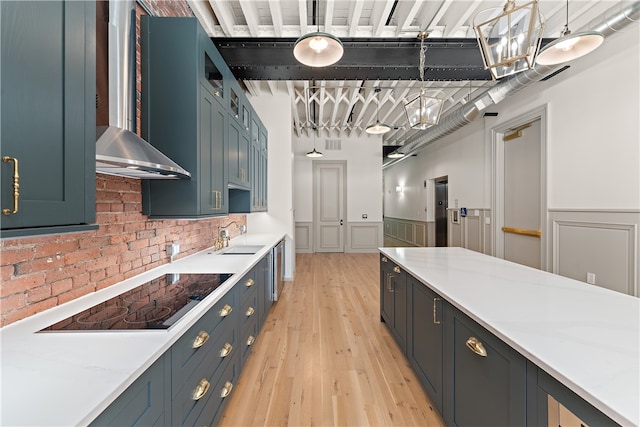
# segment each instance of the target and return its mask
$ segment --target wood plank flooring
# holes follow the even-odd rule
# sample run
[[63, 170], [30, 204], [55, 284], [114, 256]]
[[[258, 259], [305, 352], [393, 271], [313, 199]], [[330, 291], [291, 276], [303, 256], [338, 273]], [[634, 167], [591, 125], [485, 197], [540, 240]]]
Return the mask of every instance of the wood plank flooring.
[[358, 426], [380, 425], [393, 426], [440, 426], [444, 424], [387, 328], [379, 319], [379, 254], [297, 254], [295, 281], [286, 283], [278, 301], [270, 312], [231, 396], [221, 421], [220, 426]]

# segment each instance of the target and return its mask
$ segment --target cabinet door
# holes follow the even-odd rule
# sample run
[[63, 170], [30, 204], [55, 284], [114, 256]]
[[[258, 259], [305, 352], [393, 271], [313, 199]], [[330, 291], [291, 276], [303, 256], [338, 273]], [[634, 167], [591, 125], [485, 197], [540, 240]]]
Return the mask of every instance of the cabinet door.
[[443, 301], [435, 292], [411, 276], [408, 276], [408, 311], [409, 315], [407, 345], [407, 355], [415, 371], [440, 412], [442, 411], [443, 363], [442, 357], [443, 347]]
[[392, 271], [390, 274], [390, 282], [391, 292], [393, 295], [393, 326], [392, 330], [402, 350], [406, 354], [407, 319], [407, 294], [406, 273], [398, 266], [394, 266]]
[[201, 204], [200, 209], [200, 214], [216, 214], [228, 212], [228, 208], [225, 175], [225, 128], [226, 112], [223, 107], [206, 87], [201, 86], [201, 101], [200, 112], [201, 116], [200, 127], [201, 152], [199, 169], [201, 182], [200, 191]]
[[381, 320], [385, 322], [391, 328], [393, 325], [394, 314], [393, 293], [391, 286], [390, 278], [393, 266], [393, 264], [386, 256], [381, 256], [380, 269], [380, 310]]
[[[0, 5], [1, 25], [1, 125], [2, 155], [16, 160], [0, 161], [1, 177], [1, 208], [17, 212], [2, 216], [2, 229], [85, 224], [95, 221], [95, 40], [95, 4], [91, 2], [33, 1], [1, 1]], [[16, 205], [14, 198], [15, 193], [19, 194]]]
[[[526, 359], [514, 350], [468, 317], [449, 305], [446, 310], [445, 325], [445, 385], [443, 416], [448, 426], [517, 426], [526, 424]], [[480, 354], [485, 349], [484, 356]]]
[[261, 151], [260, 164], [261, 162], [260, 170], [260, 174], [258, 179], [259, 183], [260, 193], [260, 206], [263, 211], [267, 211], [268, 205], [268, 136], [266, 128], [262, 127], [260, 129], [260, 141]]
[[229, 182], [242, 187], [249, 188], [249, 173], [248, 168], [249, 146], [249, 141], [247, 133], [243, 131], [239, 124], [231, 116], [229, 119], [228, 157], [229, 167]]

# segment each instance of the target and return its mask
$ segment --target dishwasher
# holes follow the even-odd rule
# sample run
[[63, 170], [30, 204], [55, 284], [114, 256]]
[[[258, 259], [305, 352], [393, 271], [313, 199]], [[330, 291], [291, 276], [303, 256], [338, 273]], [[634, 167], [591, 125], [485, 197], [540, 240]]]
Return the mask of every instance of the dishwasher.
[[272, 250], [273, 274], [271, 282], [271, 301], [277, 301], [283, 285], [284, 279], [284, 270], [285, 264], [284, 251], [285, 243], [282, 239]]

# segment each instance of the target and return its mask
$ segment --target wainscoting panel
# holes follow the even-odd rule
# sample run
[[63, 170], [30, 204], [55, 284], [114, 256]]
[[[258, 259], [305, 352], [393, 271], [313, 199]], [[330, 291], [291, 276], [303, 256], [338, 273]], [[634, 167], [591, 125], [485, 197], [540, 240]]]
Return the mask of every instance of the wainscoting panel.
[[630, 212], [575, 211], [550, 211], [550, 220], [552, 227], [552, 272], [586, 282], [588, 273], [595, 275], [595, 280], [593, 284], [638, 297], [638, 265], [640, 261], [638, 251], [638, 232], [640, 225], [640, 213]]
[[468, 208], [466, 217], [461, 217], [459, 209], [448, 209], [449, 226], [448, 245], [454, 247], [463, 247], [475, 251], [491, 255], [492, 248], [491, 241], [491, 221], [490, 210], [486, 209], [476, 209]]
[[481, 244], [482, 240], [482, 228], [480, 222], [481, 219], [479, 215], [469, 215], [463, 219], [465, 226], [465, 247], [471, 250], [478, 252], [482, 252], [482, 248]]
[[383, 246], [383, 230], [382, 223], [376, 222], [365, 222], [357, 223], [351, 222], [347, 224], [347, 247], [346, 252], [377, 252], [379, 247]]
[[313, 226], [313, 222], [296, 222], [295, 229], [295, 242], [296, 252], [305, 253], [313, 253]]
[[434, 230], [434, 223], [429, 223], [420, 221], [389, 217], [384, 217], [384, 236], [400, 241], [408, 246], [426, 246], [429, 234], [427, 230], [430, 228]]

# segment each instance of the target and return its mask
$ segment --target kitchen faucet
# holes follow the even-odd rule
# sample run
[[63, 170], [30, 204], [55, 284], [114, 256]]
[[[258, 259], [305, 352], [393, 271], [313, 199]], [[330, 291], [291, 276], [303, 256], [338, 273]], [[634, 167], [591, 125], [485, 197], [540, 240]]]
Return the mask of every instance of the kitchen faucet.
[[[222, 226], [218, 225], [218, 236], [214, 242], [216, 250], [220, 249], [224, 247], [228, 247], [230, 237], [228, 232], [226, 228], [232, 225], [236, 225], [238, 227], [241, 237], [247, 231], [247, 227], [243, 224], [239, 224], [235, 221], [232, 221], [227, 224]], [[220, 248], [217, 246], [220, 245]]]

